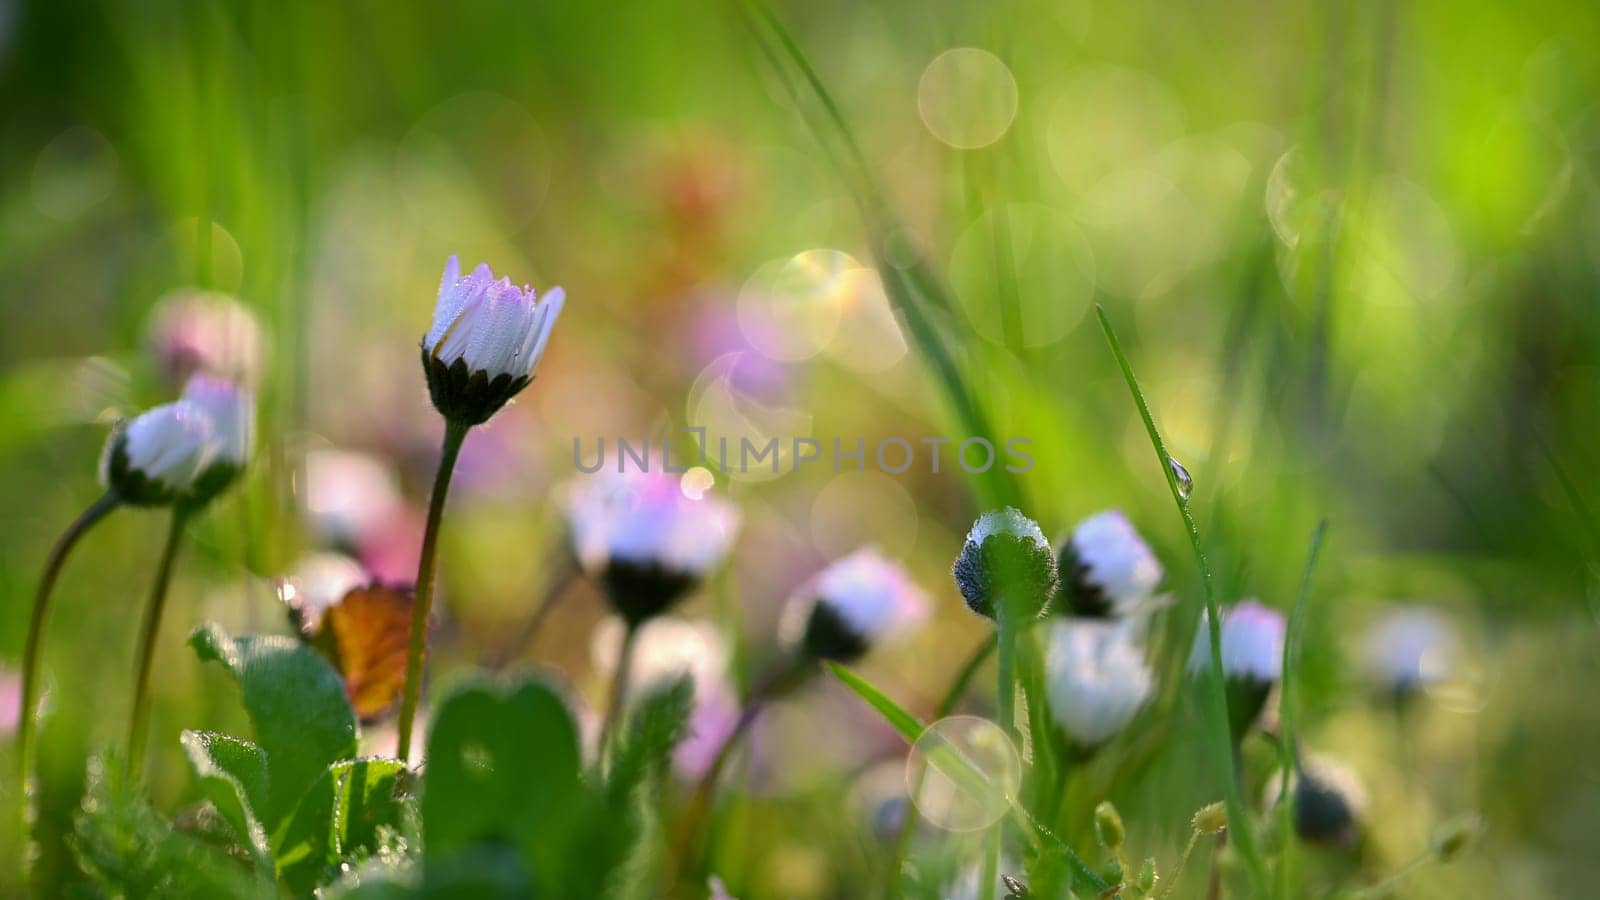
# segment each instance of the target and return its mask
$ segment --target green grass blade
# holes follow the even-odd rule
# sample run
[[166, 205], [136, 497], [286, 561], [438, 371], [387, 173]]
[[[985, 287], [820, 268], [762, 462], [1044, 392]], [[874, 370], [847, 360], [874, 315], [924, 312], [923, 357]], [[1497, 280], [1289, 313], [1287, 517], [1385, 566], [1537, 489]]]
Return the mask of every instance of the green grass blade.
[[1289, 898], [1290, 857], [1295, 841], [1291, 820], [1292, 799], [1288, 788], [1295, 757], [1295, 735], [1298, 726], [1297, 711], [1291, 691], [1299, 685], [1295, 673], [1300, 654], [1309, 606], [1310, 589], [1327, 528], [1325, 519], [1317, 525], [1312, 537], [1295, 604], [1287, 624], [1283, 653], [1279, 706], [1279, 745], [1282, 767], [1278, 808], [1280, 847], [1276, 870], [1278, 898]]
[[1221, 655], [1220, 615], [1214, 593], [1213, 580], [1195, 520], [1174, 473], [1173, 460], [1156, 425], [1143, 392], [1103, 307], [1097, 303], [1096, 311], [1104, 334], [1136, 404], [1172, 496], [1182, 518], [1194, 552], [1201, 577], [1203, 598], [1209, 632], [1210, 658], [1207, 697], [1207, 719], [1211, 748], [1223, 787], [1231, 837], [1244, 859], [1258, 896], [1263, 893], [1266, 879], [1262, 862], [1249, 821], [1235, 770]]
[[[934, 312], [953, 310], [949, 295], [925, 261], [902, 243], [891, 256], [890, 242], [900, 241], [900, 223], [844, 114], [794, 36], [764, 0], [744, 0], [738, 5], [764, 58], [775, 69], [813, 135], [844, 182], [850, 187], [867, 227], [873, 252], [888, 298], [905, 323], [914, 343], [933, 369], [944, 394], [960, 424], [969, 435], [996, 439], [984, 410], [959, 370], [955, 355], [935, 324]], [[1003, 466], [991, 466], [977, 481], [983, 506], [1020, 505], [1020, 488]], [[826, 128], [804, 113], [804, 98], [781, 64], [785, 59], [797, 70], [810, 95], [822, 109]], [[891, 263], [891, 258], [903, 260], [901, 267]]]
[[920, 737], [926, 726], [917, 716], [902, 707], [865, 679], [847, 667], [831, 661], [824, 663], [829, 672], [876, 710], [909, 743], [913, 743]]

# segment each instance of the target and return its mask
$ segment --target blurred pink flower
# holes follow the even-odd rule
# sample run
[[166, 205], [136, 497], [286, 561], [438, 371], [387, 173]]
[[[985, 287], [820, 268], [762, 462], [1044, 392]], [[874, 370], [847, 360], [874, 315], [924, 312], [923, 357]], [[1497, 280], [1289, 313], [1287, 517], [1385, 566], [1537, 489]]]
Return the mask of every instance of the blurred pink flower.
[[264, 336], [254, 313], [236, 300], [223, 294], [194, 290], [171, 293], [158, 302], [149, 319], [146, 338], [162, 374], [169, 384], [177, 386], [197, 372], [204, 372], [249, 386], [256, 384], [264, 359]]

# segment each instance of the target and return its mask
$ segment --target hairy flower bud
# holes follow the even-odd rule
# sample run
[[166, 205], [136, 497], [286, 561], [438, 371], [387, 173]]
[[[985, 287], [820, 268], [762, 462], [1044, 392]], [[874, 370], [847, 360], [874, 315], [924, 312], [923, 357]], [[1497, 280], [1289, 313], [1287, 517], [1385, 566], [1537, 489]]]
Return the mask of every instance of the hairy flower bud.
[[449, 421], [470, 426], [484, 423], [531, 381], [564, 303], [563, 289], [554, 287], [540, 301], [531, 287], [516, 288], [506, 277], [497, 281], [487, 263], [462, 278], [457, 256], [450, 256], [441, 282], [432, 327], [422, 340], [422, 359], [433, 405]]
[[1125, 839], [1125, 830], [1123, 821], [1116, 807], [1109, 801], [1103, 801], [1095, 807], [1094, 813], [1095, 831], [1098, 843], [1107, 850], [1114, 852], [1121, 849]]
[[965, 602], [974, 612], [992, 619], [1003, 615], [1019, 620], [1037, 617], [1048, 604], [1056, 584], [1055, 564], [1050, 546], [1038, 524], [1015, 509], [1007, 508], [986, 513], [974, 524], [953, 567], [953, 575]]

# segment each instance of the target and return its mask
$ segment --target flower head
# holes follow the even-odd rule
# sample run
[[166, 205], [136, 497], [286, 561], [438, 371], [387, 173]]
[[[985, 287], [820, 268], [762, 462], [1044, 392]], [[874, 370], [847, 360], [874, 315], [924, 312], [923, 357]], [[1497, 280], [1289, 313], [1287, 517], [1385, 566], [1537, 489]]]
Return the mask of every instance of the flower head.
[[[1293, 825], [1299, 838], [1309, 843], [1344, 849], [1353, 848], [1358, 842], [1368, 803], [1367, 794], [1356, 772], [1340, 761], [1324, 756], [1311, 756], [1297, 766], [1291, 776], [1290, 789], [1293, 800]], [[1282, 779], [1276, 775], [1267, 781], [1266, 804], [1269, 808], [1278, 803]]]
[[[1285, 630], [1285, 620], [1282, 613], [1253, 600], [1244, 600], [1222, 612], [1220, 625], [1222, 666], [1226, 685], [1230, 729], [1236, 740], [1243, 736], [1257, 721], [1274, 687], [1281, 677]], [[1196, 635], [1188, 666], [1190, 673], [1209, 671], [1210, 663], [1210, 634], [1206, 619], [1202, 621]]]
[[723, 560], [738, 530], [739, 514], [734, 506], [707, 494], [694, 499], [683, 493], [678, 476], [656, 469], [649, 471], [630, 470], [626, 472], [606, 471], [583, 477], [569, 487], [566, 512], [575, 554], [586, 570], [599, 577], [614, 608], [626, 620], [636, 624], [658, 615], [677, 601]]
[[161, 300], [152, 313], [147, 330], [149, 345], [164, 375], [173, 386], [184, 383], [195, 373], [203, 372], [245, 384], [254, 384], [261, 365], [263, 336], [256, 318], [246, 306], [223, 294], [190, 290], [176, 293]]
[[1046, 684], [1051, 712], [1059, 726], [1078, 744], [1089, 748], [1103, 743], [1123, 729], [1150, 697], [1154, 678], [1144, 659], [1144, 653], [1127, 623], [1077, 618], [1064, 618], [1053, 621], [1046, 663]]
[[806, 584], [798, 600], [786, 611], [784, 629], [804, 653], [813, 658], [850, 662], [865, 654], [875, 644], [907, 629], [925, 619], [928, 613], [928, 598], [903, 569], [872, 548], [864, 548], [831, 564]]
[[539, 299], [531, 287], [516, 288], [507, 277], [496, 280], [487, 263], [462, 278], [458, 257], [450, 256], [440, 286], [432, 327], [422, 340], [422, 358], [433, 404], [449, 420], [468, 425], [482, 424], [531, 381], [564, 303], [564, 292], [558, 286]]
[[[1284, 614], [1253, 599], [1246, 599], [1222, 611], [1220, 631], [1223, 669], [1226, 678], [1250, 680], [1268, 684], [1276, 683], [1281, 676], [1285, 628]], [[1210, 664], [1210, 633], [1206, 623], [1202, 620], [1188, 665], [1191, 672], [1206, 670]]]
[[197, 480], [193, 493], [197, 501], [202, 502], [218, 494], [230, 484], [249, 461], [253, 442], [255, 405], [252, 392], [232, 382], [206, 374], [198, 374], [190, 378], [184, 390], [183, 400], [201, 408], [211, 419], [216, 452]]
[[1126, 616], [1137, 612], [1146, 605], [1163, 575], [1163, 569], [1153, 553], [1124, 514], [1116, 510], [1108, 510], [1093, 515], [1079, 523], [1058, 555], [1061, 604], [1056, 611], [1091, 617]]
[[1404, 695], [1438, 682], [1447, 677], [1459, 653], [1459, 641], [1456, 631], [1448, 619], [1437, 611], [1424, 607], [1403, 605], [1390, 608], [1369, 630], [1363, 642], [1364, 667], [1369, 676], [1382, 687], [1396, 694]]
[[1035, 618], [1047, 604], [1055, 588], [1057, 575], [1051, 548], [1038, 524], [1012, 507], [984, 513], [972, 527], [953, 568], [953, 575], [964, 600], [973, 611], [986, 617], [995, 618], [1002, 613], [1019, 618]]
[[219, 451], [213, 419], [202, 407], [187, 399], [151, 408], [115, 430], [108, 441], [102, 463], [102, 480], [123, 502], [139, 506], [159, 506], [190, 499], [200, 478]]

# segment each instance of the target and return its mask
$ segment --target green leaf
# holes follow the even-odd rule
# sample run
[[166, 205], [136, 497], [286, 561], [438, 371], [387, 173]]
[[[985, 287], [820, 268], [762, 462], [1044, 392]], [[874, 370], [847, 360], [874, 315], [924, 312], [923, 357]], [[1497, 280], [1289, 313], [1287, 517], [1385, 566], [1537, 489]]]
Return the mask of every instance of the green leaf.
[[425, 853], [424, 876], [475, 845], [502, 845], [516, 848], [544, 888], [561, 884], [567, 868], [586, 865], [567, 852], [585, 795], [580, 778], [580, 756], [577, 728], [561, 696], [543, 682], [526, 680], [508, 685], [472, 683], [462, 686], [441, 703], [430, 731], [421, 804]]
[[629, 797], [638, 786], [665, 770], [673, 750], [685, 735], [694, 701], [692, 678], [684, 676], [650, 692], [637, 701], [613, 757], [607, 781], [608, 792], [615, 797]]
[[589, 812], [583, 837], [584, 845], [574, 848], [591, 866], [586, 876], [599, 886], [601, 896], [618, 898], [652, 896], [648, 877], [660, 846], [659, 821], [648, 793], [663, 782], [670, 765], [672, 752], [686, 733], [694, 702], [694, 683], [685, 675], [647, 693], [636, 701], [613, 754], [602, 794]]
[[219, 733], [184, 731], [180, 740], [206, 796], [233, 830], [235, 837], [250, 853], [260, 870], [269, 874], [273, 869], [270, 848], [265, 831], [254, 810], [264, 807], [268, 791], [268, 773], [265, 753], [249, 742]]
[[845, 666], [830, 661], [825, 664], [830, 672], [877, 711], [909, 743], [915, 743], [926, 727], [915, 715], [906, 710], [866, 680]]
[[291, 890], [304, 894], [337, 874], [339, 863], [377, 851], [380, 841], [379, 828], [400, 828], [404, 812], [397, 785], [406, 768], [399, 760], [372, 758], [345, 760], [332, 764], [304, 796], [276, 842], [278, 875]]
[[302, 796], [333, 762], [356, 755], [356, 719], [338, 674], [318, 653], [292, 638], [280, 636], [232, 637], [214, 623], [199, 627], [188, 640], [202, 660], [219, 662], [241, 685], [244, 706], [253, 723], [257, 743], [265, 754], [270, 775], [265, 805], [256, 810], [268, 832], [274, 834]]
[[96, 757], [90, 761], [86, 789], [80, 812], [75, 816], [71, 846], [80, 869], [109, 897], [211, 898], [271, 898], [277, 895], [270, 879], [252, 874], [218, 849], [177, 830], [156, 812], [136, 784], [126, 777], [124, 763]]

